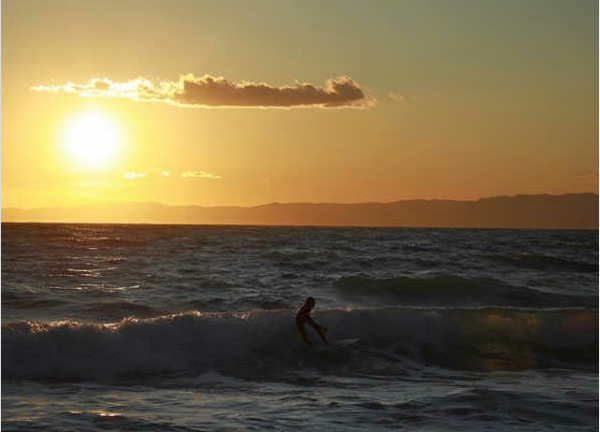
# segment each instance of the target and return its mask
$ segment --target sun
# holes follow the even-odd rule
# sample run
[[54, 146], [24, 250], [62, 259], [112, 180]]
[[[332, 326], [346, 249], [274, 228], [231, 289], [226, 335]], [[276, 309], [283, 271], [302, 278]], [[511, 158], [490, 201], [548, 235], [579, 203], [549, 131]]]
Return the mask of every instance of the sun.
[[98, 112], [87, 112], [76, 117], [71, 121], [66, 130], [66, 149], [68, 154], [74, 162], [80, 166], [88, 168], [98, 168], [106, 165], [117, 156], [121, 143], [121, 135], [116, 123], [107, 116]]

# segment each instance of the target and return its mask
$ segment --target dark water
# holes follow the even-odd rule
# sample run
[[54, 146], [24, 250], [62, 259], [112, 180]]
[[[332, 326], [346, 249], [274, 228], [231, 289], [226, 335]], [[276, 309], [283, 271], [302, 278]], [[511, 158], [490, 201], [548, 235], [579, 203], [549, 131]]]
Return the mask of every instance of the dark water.
[[[306, 429], [397, 429], [598, 430], [598, 231], [541, 230], [471, 230], [112, 225], [2, 224], [2, 428], [6, 430], [187, 430]], [[294, 312], [309, 294], [318, 299], [314, 319], [328, 327], [330, 339], [360, 338], [358, 343], [337, 351], [309, 351], [303, 345], [294, 328]]]

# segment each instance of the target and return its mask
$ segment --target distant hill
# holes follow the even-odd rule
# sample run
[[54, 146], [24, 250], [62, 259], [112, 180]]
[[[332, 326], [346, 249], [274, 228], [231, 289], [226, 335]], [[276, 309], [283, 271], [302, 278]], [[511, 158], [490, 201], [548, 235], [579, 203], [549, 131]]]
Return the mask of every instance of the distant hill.
[[1, 211], [2, 222], [53, 222], [209, 224], [282, 225], [341, 226], [385, 226], [495, 228], [553, 228], [598, 229], [598, 210], [599, 200], [597, 194], [585, 194], [500, 196], [472, 201], [426, 200], [411, 200], [386, 203], [338, 204], [326, 203], [319, 204], [307, 203], [274, 203], [251, 207], [231, 207], [171, 206], [155, 203], [117, 203], [58, 208], [20, 209], [7, 207]]

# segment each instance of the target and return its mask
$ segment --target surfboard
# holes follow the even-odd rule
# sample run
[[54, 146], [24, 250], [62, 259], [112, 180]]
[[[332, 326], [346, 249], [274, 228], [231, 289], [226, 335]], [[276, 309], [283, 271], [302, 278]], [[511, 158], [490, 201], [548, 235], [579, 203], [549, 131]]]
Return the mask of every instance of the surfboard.
[[315, 350], [321, 351], [325, 351], [341, 349], [349, 346], [355, 343], [360, 340], [357, 338], [352, 338], [354, 339], [334, 340], [329, 342], [331, 343], [321, 345], [315, 348]]

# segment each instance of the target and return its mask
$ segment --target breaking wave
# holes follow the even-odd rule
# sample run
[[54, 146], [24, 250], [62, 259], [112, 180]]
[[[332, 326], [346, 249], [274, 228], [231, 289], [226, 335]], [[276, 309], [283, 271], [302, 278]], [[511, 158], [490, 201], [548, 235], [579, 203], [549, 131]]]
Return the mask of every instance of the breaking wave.
[[[212, 370], [232, 376], [256, 379], [267, 379], [277, 373], [286, 373], [308, 367], [339, 374], [376, 372], [397, 373], [409, 363], [432, 365], [453, 369], [482, 370], [508, 369], [515, 370], [555, 367], [595, 369], [598, 363], [598, 311], [581, 309], [544, 310], [499, 308], [462, 309], [442, 308], [389, 308], [365, 310], [329, 310], [314, 314], [317, 320], [330, 328], [329, 337], [335, 339], [358, 337], [361, 341], [343, 350], [319, 352], [306, 349], [294, 328], [292, 310], [255, 311], [240, 313], [203, 313], [197, 311], [148, 319], [126, 319], [116, 324], [93, 324], [70, 321], [44, 323], [27, 321], [10, 323], [2, 325], [2, 377], [12, 379], [71, 380], [94, 380]], [[310, 338], [317, 339], [311, 329]]]

